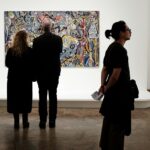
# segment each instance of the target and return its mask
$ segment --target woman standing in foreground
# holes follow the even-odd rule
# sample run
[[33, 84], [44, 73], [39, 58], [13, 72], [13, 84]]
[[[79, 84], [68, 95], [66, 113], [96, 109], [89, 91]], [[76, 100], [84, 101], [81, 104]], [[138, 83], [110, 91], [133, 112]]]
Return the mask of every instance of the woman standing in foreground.
[[112, 37], [114, 40], [114, 42], [110, 44], [105, 54], [101, 76], [101, 86], [99, 90], [99, 92], [105, 93], [104, 94], [104, 99], [101, 106], [100, 111], [100, 112], [104, 117], [103, 123], [100, 143], [100, 147], [104, 150], [123, 150], [124, 148], [124, 136], [126, 135], [130, 135], [131, 129], [131, 111], [134, 107], [133, 101], [130, 99], [129, 89], [130, 73], [128, 61], [127, 51], [124, 47], [125, 42], [130, 39], [131, 35], [131, 31], [127, 25], [124, 21], [120, 21], [115, 23], [114, 23], [111, 30], [106, 30], [105, 34], [106, 38]]
[[32, 85], [31, 62], [32, 59], [31, 54], [31, 48], [28, 47], [27, 39], [28, 35], [25, 31], [21, 31], [17, 32], [14, 38], [13, 47], [9, 48], [7, 53], [6, 56], [5, 64], [8, 68], [8, 72], [7, 91], [7, 110], [9, 113], [13, 113], [14, 119], [14, 127], [15, 129], [19, 129], [19, 116], [20, 112], [22, 114], [23, 122], [23, 128], [28, 128], [29, 126], [28, 117], [28, 113], [30, 113], [32, 108]]

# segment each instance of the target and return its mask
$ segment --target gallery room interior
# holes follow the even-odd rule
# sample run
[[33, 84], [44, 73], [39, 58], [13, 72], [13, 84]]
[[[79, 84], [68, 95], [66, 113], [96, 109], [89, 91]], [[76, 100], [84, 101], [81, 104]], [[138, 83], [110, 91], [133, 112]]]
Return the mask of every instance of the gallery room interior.
[[[125, 150], [149, 150], [150, 148], [150, 92], [150, 41], [149, 27], [150, 25], [150, 0], [125, 0], [115, 0], [111, 1], [107, 0], [78, 0], [74, 1], [66, 0], [43, 0], [32, 0], [28, 1], [18, 0], [1, 0], [0, 11], [0, 136], [0, 150], [19, 150], [23, 149], [28, 150], [50, 150], [98, 150], [103, 117], [99, 112], [101, 102], [92, 99], [91, 94], [95, 91], [99, 89], [101, 81], [100, 77], [103, 64], [103, 59], [108, 46], [113, 40], [107, 40], [104, 34], [106, 29], [110, 29], [113, 23], [120, 20], [124, 20], [132, 31], [131, 40], [124, 45], [128, 52], [128, 53], [131, 78], [136, 80], [139, 90], [139, 98], [135, 99], [135, 109], [132, 113], [132, 135], [125, 137]], [[8, 43], [9, 43], [8, 37], [11, 37], [18, 27], [19, 21], [23, 24], [29, 29], [30, 25], [27, 27], [27, 24], [32, 20], [32, 29], [29, 30], [33, 33], [30, 38], [32, 46], [33, 38], [41, 34], [34, 31], [40, 26], [39, 22], [33, 21], [37, 19], [37, 15], [41, 17], [41, 21], [43, 13], [61, 20], [53, 24], [58, 24], [59, 28], [55, 28], [54, 32], [62, 37], [63, 35], [63, 52], [60, 57], [61, 57], [62, 68], [58, 88], [58, 116], [55, 129], [51, 129], [47, 127], [45, 130], [40, 130], [38, 124], [39, 124], [38, 107], [39, 98], [38, 87], [36, 82], [33, 83], [33, 109], [29, 116], [30, 128], [26, 130], [20, 128], [19, 131], [15, 131], [13, 127], [13, 116], [7, 112], [7, 73], [8, 69], [5, 66], [5, 57]], [[79, 42], [83, 43], [90, 38], [88, 47], [92, 52], [75, 60], [78, 57], [76, 53], [77, 47], [82, 50], [77, 53], [80, 55], [83, 48], [82, 43], [79, 47]], [[86, 22], [91, 22], [86, 27], [89, 33], [88, 37], [84, 38], [78, 37], [80, 32], [84, 32], [84, 28], [81, 27]], [[77, 62], [84, 58], [90, 60], [90, 55], [94, 55], [93, 62], [86, 61]], [[69, 21], [74, 22], [70, 14], [76, 15], [77, 18], [72, 25]], [[76, 28], [77, 32], [72, 32], [70, 28]], [[64, 61], [69, 57], [68, 64]], [[73, 38], [73, 34], [76, 34], [77, 38]], [[11, 23], [14, 17], [16, 21]], [[70, 43], [66, 43], [67, 39]], [[17, 20], [22, 17], [23, 19]], [[79, 29], [79, 24], [81, 25]]]

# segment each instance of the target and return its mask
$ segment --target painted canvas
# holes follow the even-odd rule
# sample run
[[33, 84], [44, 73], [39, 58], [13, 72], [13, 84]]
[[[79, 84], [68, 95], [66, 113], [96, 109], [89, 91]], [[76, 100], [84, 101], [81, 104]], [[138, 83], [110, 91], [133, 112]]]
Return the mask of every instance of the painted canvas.
[[51, 24], [51, 32], [52, 32], [62, 37], [63, 41], [63, 50], [60, 57], [62, 66], [65, 67], [94, 67], [99, 66], [99, 11], [6, 11], [4, 12], [5, 28], [5, 49], [7, 52], [7, 49], [11, 46], [15, 33], [20, 30], [25, 30], [28, 32], [29, 36], [29, 44], [32, 48], [32, 45], [33, 39], [37, 37], [42, 34], [42, 24], [48, 22], [52, 23]]

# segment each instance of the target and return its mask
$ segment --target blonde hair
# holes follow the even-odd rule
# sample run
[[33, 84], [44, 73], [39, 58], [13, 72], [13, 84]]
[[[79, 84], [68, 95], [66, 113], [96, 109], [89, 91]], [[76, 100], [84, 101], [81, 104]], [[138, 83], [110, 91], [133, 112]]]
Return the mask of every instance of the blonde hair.
[[22, 53], [23, 53], [27, 50], [28, 46], [27, 38], [28, 36], [26, 32], [27, 31], [22, 30], [18, 32], [17, 32], [14, 38], [13, 44], [11, 48], [12, 48], [12, 51], [14, 55], [22, 55]]

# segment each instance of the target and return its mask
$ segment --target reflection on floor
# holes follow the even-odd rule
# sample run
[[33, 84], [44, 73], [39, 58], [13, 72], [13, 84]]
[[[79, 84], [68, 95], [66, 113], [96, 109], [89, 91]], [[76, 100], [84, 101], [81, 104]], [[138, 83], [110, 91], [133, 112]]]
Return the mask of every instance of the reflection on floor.
[[[98, 143], [99, 145], [99, 139], [101, 130], [102, 120], [102, 116], [100, 116], [97, 109], [65, 109], [59, 108], [59, 110], [56, 128], [54, 129], [49, 129], [48, 127], [44, 130], [40, 130], [38, 126], [39, 120], [37, 112], [37, 108], [34, 108], [32, 113], [30, 116], [30, 128], [27, 130], [23, 130], [22, 127], [16, 132], [13, 128], [13, 119], [11, 115], [7, 113], [5, 107], [1, 107], [0, 110], [0, 150], [99, 150]], [[126, 137], [125, 142], [125, 150], [150, 150], [150, 109], [137, 109], [133, 112], [132, 129], [132, 134], [130, 137]]]

